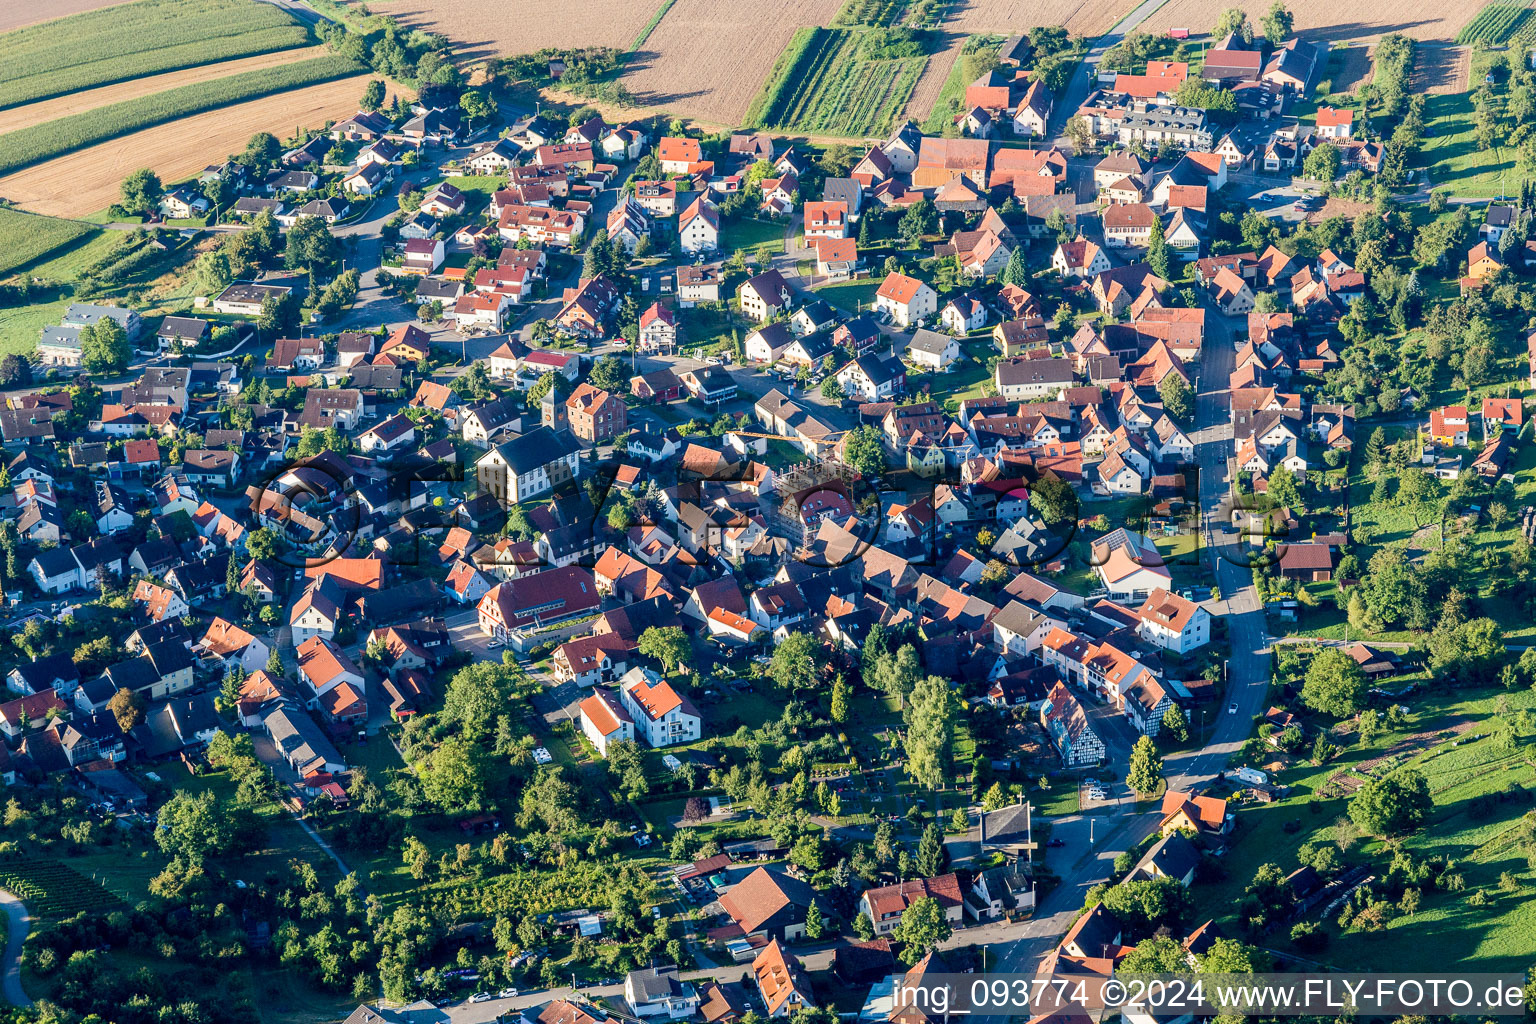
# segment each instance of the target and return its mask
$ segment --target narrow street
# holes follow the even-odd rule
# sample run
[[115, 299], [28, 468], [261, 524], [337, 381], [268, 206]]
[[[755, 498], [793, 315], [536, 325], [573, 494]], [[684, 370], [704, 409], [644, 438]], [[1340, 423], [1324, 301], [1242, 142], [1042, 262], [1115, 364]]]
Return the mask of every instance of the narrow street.
[[[1203, 784], [1222, 771], [1250, 734], [1253, 716], [1262, 710], [1269, 682], [1269, 661], [1263, 615], [1248, 567], [1241, 562], [1241, 537], [1229, 542], [1218, 532], [1223, 548], [1207, 549], [1222, 596], [1217, 608], [1228, 624], [1231, 649], [1227, 689], [1220, 700], [1209, 742], [1201, 749], [1165, 756], [1165, 776], [1171, 789], [1186, 790]], [[998, 951], [997, 972], [1031, 972], [1071, 924], [1089, 888], [1111, 876], [1114, 858], [1149, 835], [1161, 819], [1159, 803], [1124, 800], [1114, 814], [1097, 820], [1104, 824], [1092, 847], [1081, 847], [1077, 838], [1069, 839], [1068, 849], [1082, 851], [1068, 869], [1056, 868], [1062, 882], [1045, 898], [1012, 944]], [[1196, 456], [1200, 469], [1200, 503], [1205, 523], [1220, 520], [1227, 495], [1226, 477], [1231, 445], [1227, 384], [1235, 362], [1235, 322], [1208, 309], [1196, 411]], [[1111, 747], [1124, 741], [1106, 730]], [[1057, 827], [1074, 825], [1075, 818], [1059, 819]], [[1225, 713], [1229, 702], [1238, 705], [1236, 714]], [[1111, 750], [1110, 764], [1124, 764]], [[1004, 1018], [995, 1016], [986, 1024], [1003, 1024]]]

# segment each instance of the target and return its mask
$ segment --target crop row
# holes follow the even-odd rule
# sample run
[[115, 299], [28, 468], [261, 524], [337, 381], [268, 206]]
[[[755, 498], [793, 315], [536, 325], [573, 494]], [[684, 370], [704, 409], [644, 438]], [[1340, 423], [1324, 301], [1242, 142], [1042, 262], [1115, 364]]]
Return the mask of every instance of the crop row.
[[1519, 23], [1529, 15], [1529, 8], [1525, 3], [1507, 2], [1496, 0], [1483, 8], [1457, 35], [1457, 43], [1465, 44], [1483, 43], [1496, 45], [1504, 42], [1515, 32]]
[[230, 76], [205, 83], [189, 85], [80, 113], [0, 135], [0, 175], [121, 135], [195, 114], [267, 95], [336, 79], [362, 71], [361, 65], [337, 54]]
[[64, 917], [79, 911], [97, 909], [116, 905], [120, 900], [105, 888], [64, 865], [39, 861], [24, 861], [0, 867], [0, 885], [21, 899], [37, 915], [47, 917]]
[[0, 107], [12, 107], [54, 96], [152, 74], [300, 46], [309, 41], [308, 30], [274, 5], [244, 0], [139, 0], [0, 34], [0, 51], [6, 58], [0, 65]]
[[882, 27], [894, 25], [899, 21], [907, 6], [907, 0], [846, 0], [832, 23], [839, 26], [856, 26], [861, 25]]
[[819, 55], [821, 48], [830, 44], [831, 35], [828, 30], [818, 27], [803, 27], [797, 30], [771, 69], [763, 89], [754, 99], [745, 118], [745, 124], [750, 127], [760, 127], [775, 123], [778, 112], [806, 68], [813, 66]]
[[56, 219], [0, 208], [0, 279], [19, 268], [29, 264], [94, 230], [90, 225], [74, 221]]

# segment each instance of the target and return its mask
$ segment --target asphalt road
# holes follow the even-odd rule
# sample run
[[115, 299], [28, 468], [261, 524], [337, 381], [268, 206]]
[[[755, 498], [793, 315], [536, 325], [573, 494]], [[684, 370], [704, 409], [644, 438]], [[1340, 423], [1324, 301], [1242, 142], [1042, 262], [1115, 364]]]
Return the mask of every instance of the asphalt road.
[[[1201, 749], [1167, 756], [1163, 764], [1170, 789], [1188, 789], [1204, 784], [1224, 769], [1252, 731], [1252, 717], [1262, 710], [1270, 677], [1263, 612], [1252, 584], [1251, 571], [1241, 563], [1238, 538], [1221, 551], [1209, 551], [1223, 598], [1217, 609], [1228, 624], [1232, 655], [1228, 662], [1228, 683], [1207, 744]], [[1072, 862], [1051, 866], [1063, 880], [1041, 903], [1016, 940], [999, 951], [995, 972], [1031, 972], [1069, 927], [1089, 888], [1110, 877], [1115, 856], [1141, 841], [1156, 828], [1161, 816], [1158, 804], [1139, 805], [1121, 798], [1110, 815], [1094, 819], [1094, 844], [1086, 843], [1080, 814], [1056, 822], [1057, 836], [1068, 840], [1061, 858], [1076, 855]], [[1208, 309], [1208, 330], [1201, 360], [1200, 388], [1196, 409], [1196, 458], [1201, 470], [1200, 497], [1202, 512], [1210, 521], [1221, 520], [1227, 496], [1225, 478], [1232, 448], [1226, 383], [1234, 366], [1235, 322]], [[1101, 719], [1095, 721], [1112, 752], [1124, 739]], [[1235, 715], [1225, 711], [1229, 702], [1238, 705]], [[1000, 1016], [985, 1024], [1004, 1024]], [[1112, 753], [1110, 764], [1123, 765]]]

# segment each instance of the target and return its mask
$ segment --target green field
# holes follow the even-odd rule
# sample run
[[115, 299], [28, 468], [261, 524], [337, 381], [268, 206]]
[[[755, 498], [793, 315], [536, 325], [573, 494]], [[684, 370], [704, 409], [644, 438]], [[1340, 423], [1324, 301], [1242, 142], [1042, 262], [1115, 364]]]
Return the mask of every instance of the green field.
[[815, 289], [816, 296], [851, 314], [860, 311], [868, 311], [882, 282], [882, 279], [866, 279], [832, 283]]
[[[1296, 849], [1303, 843], [1328, 844], [1338, 838], [1337, 822], [1349, 803], [1338, 791], [1322, 792], [1329, 779], [1343, 771], [1359, 780], [1405, 764], [1426, 775], [1434, 805], [1425, 829], [1406, 838], [1401, 845], [1416, 857], [1453, 858], [1468, 884], [1464, 893], [1425, 892], [1422, 907], [1412, 916], [1399, 916], [1380, 932], [1340, 932], [1332, 919], [1322, 921], [1332, 940], [1321, 954], [1305, 954], [1357, 970], [1417, 970], [1476, 957], [1482, 970], [1524, 970], [1528, 964], [1530, 928], [1536, 927], [1536, 906], [1526, 892], [1501, 893], [1496, 886], [1501, 872], [1508, 869], [1527, 882], [1530, 868], [1508, 835], [1527, 808], [1520, 800], [1497, 800], [1485, 812], [1472, 809], [1474, 800], [1499, 793], [1512, 783], [1528, 789], [1533, 785], [1529, 740], [1513, 754], [1497, 750], [1492, 739], [1468, 739], [1487, 731], [1502, 696], [1514, 712], [1536, 704], [1536, 695], [1524, 690], [1443, 690], [1415, 693], [1410, 723], [1362, 748], [1346, 737], [1341, 755], [1321, 769], [1303, 761], [1278, 776], [1292, 791], [1277, 804], [1236, 804], [1237, 827], [1230, 854], [1220, 862], [1226, 876], [1193, 886], [1198, 921], [1213, 917], [1232, 935], [1243, 934], [1233, 915], [1245, 888], [1260, 865], [1272, 861], [1287, 873], [1297, 866]], [[1383, 842], [1365, 838], [1344, 855], [1345, 863], [1372, 866], [1379, 878], [1392, 855]], [[1414, 735], [1447, 728], [1460, 718], [1479, 724], [1454, 742], [1433, 737], [1409, 740]], [[1401, 743], [1405, 747], [1386, 764], [1368, 770], [1362, 765]], [[1289, 945], [1281, 930], [1260, 943], [1286, 951]], [[1485, 907], [1470, 906], [1467, 898], [1478, 888], [1491, 898]]]
[[16, 106], [46, 98], [157, 73], [306, 45], [311, 40], [307, 29], [274, 5], [243, 0], [141, 0], [22, 28], [0, 36], [0, 52], [7, 57], [0, 65], [0, 107]]
[[1478, 44], [1501, 44], [1507, 42], [1532, 17], [1532, 11], [1526, 3], [1507, 0], [1495, 0], [1482, 9], [1457, 35], [1456, 42], [1465, 45]]
[[89, 225], [74, 221], [46, 217], [0, 208], [0, 279], [80, 239], [96, 230]]
[[465, 196], [466, 203], [465, 214], [474, 214], [484, 210], [488, 204], [493, 193], [505, 185], [505, 179], [497, 176], [460, 176], [445, 177], [444, 183], [454, 186]]
[[871, 30], [846, 28], [811, 28], [798, 30], [770, 74], [763, 93], [754, 101], [747, 117], [750, 126], [834, 136], [861, 137], [885, 133], [903, 109], [926, 63], [926, 55], [872, 60], [862, 55]]
[[120, 901], [105, 888], [66, 865], [52, 860], [27, 859], [8, 862], [0, 866], [0, 885], [21, 899], [32, 913], [40, 917], [66, 917], [80, 911], [96, 910], [116, 905]]
[[759, 245], [769, 245], [774, 254], [782, 254], [784, 250], [784, 224], [747, 218], [739, 218], [722, 224], [720, 247], [724, 253], [743, 251], [748, 255], [754, 254]]
[[362, 71], [362, 66], [347, 57], [330, 55], [292, 64], [233, 75], [206, 83], [190, 85], [64, 117], [0, 136], [0, 175], [137, 130], [255, 98], [347, 76]]
[[838, 26], [885, 26], [897, 24], [905, 13], [909, 0], [846, 0], [831, 24]]
[[1427, 167], [1433, 187], [1461, 197], [1489, 198], [1507, 194], [1518, 194], [1520, 183], [1526, 177], [1517, 170], [1517, 151], [1514, 147], [1496, 146], [1480, 152], [1475, 138], [1474, 107], [1471, 95], [1464, 93], [1430, 95], [1426, 97], [1426, 135], [1420, 156], [1420, 163]]

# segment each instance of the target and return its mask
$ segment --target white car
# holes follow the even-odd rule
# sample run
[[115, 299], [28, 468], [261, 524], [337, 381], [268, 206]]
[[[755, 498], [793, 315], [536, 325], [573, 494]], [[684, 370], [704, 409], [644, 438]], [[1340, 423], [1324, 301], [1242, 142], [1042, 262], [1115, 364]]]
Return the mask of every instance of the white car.
[[519, 991], [516, 987], [511, 987], [500, 990], [497, 994], [497, 998], [513, 998], [519, 996]]
[[502, 641], [498, 640], [491, 640], [486, 645], [488, 650], [499, 649], [502, 645]]
[[1238, 706], [1236, 702], [1230, 703], [1227, 710], [1229, 715], [1234, 715], [1238, 713]]
[[468, 1003], [480, 1003], [490, 1001], [493, 997], [491, 993], [485, 992], [481, 992], [471, 995], [467, 1000]]

